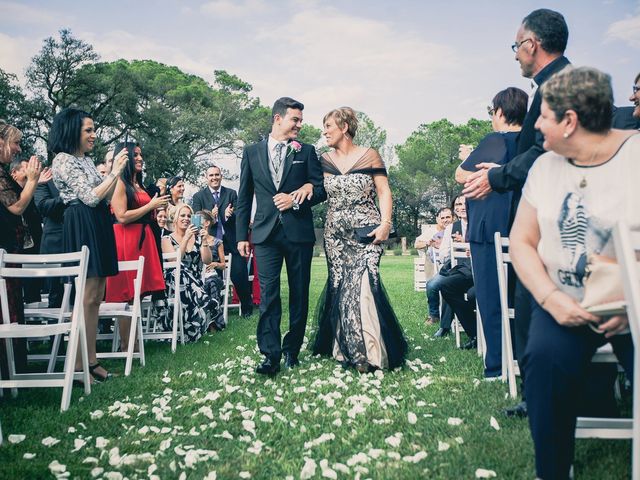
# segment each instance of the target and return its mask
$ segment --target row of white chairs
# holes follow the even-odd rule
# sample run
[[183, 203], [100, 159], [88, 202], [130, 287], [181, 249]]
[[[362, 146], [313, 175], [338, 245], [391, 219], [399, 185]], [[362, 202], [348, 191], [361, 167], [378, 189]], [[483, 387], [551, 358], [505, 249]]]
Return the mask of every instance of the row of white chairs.
[[[62, 387], [61, 411], [66, 411], [70, 404], [73, 380], [82, 380], [85, 394], [91, 393], [83, 305], [89, 250], [84, 246], [80, 252], [48, 255], [19, 255], [0, 250], [0, 301], [2, 305], [2, 322], [0, 326], [0, 339], [5, 339], [6, 357], [9, 373], [8, 379], [0, 380], [0, 397], [4, 388], [10, 388], [15, 397], [18, 388], [47, 387]], [[138, 260], [118, 262], [119, 271], [135, 271], [133, 304], [102, 302], [98, 317], [114, 320], [112, 333], [99, 335], [98, 340], [111, 340], [111, 352], [98, 352], [97, 358], [125, 359], [125, 376], [130, 375], [134, 358], [139, 360], [141, 366], [145, 366], [144, 340], [171, 340], [171, 351], [175, 353], [178, 340], [184, 345], [184, 330], [180, 300], [180, 281], [181, 259], [178, 251], [163, 254], [163, 270], [174, 269], [174, 288], [167, 292], [167, 305], [173, 307], [173, 328], [171, 332], [158, 331], [156, 323], [151, 315], [152, 303], [150, 297], [141, 299], [141, 290], [145, 258], [140, 256]], [[24, 324], [10, 323], [7, 286], [7, 280], [32, 278], [57, 280], [61, 277], [66, 278], [61, 308], [48, 308], [45, 301], [27, 305]], [[16, 373], [12, 339], [30, 340], [53, 339], [50, 353], [28, 355], [28, 360], [47, 361], [46, 373]], [[228, 309], [241, 306], [229, 302], [233, 292], [230, 280], [231, 256], [225, 256], [223, 301], [224, 323], [228, 322]], [[120, 320], [123, 316], [130, 319], [129, 340], [126, 351], [120, 351]], [[75, 371], [75, 356], [79, 347], [84, 368], [79, 372]], [[58, 360], [64, 361], [63, 373], [56, 373], [55, 367]], [[61, 344], [64, 339], [68, 342], [65, 355], [59, 354]], [[75, 287], [75, 299], [71, 305], [72, 292], [71, 280]], [[0, 444], [2, 444], [2, 433], [0, 425]], [[148, 315], [143, 315], [145, 308]]]

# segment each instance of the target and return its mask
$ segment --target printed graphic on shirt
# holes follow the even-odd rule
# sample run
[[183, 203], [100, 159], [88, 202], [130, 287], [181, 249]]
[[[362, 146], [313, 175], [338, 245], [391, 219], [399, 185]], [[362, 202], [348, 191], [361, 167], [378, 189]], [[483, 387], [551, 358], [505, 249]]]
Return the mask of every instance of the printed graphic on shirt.
[[559, 269], [557, 273], [560, 282], [564, 285], [575, 287], [582, 287], [588, 255], [592, 253], [600, 253], [610, 238], [612, 229], [597, 224], [598, 222], [590, 216], [588, 209], [585, 205], [583, 196], [576, 192], [569, 192], [563, 201], [558, 221], [561, 243], [563, 250], [570, 260], [565, 270]]

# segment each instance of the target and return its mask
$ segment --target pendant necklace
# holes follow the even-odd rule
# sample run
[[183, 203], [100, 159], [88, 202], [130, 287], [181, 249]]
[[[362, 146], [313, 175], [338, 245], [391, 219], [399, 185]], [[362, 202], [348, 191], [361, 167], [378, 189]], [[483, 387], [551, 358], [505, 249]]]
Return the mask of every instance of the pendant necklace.
[[[602, 145], [608, 137], [610, 131], [608, 131], [603, 139], [599, 142], [592, 155], [589, 162], [584, 167], [588, 168], [592, 167], [597, 155], [599, 152]], [[587, 179], [586, 170], [585, 170], [579, 183], [579, 186], [581, 189], [587, 187]], [[575, 166], [575, 162], [574, 163]]]

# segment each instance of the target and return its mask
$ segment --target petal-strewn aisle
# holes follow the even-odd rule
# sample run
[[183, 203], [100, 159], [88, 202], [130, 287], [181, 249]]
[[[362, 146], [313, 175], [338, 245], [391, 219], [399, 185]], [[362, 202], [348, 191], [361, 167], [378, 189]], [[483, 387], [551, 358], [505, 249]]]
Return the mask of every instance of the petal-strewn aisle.
[[[4, 395], [0, 417], [7, 444], [0, 448], [0, 478], [13, 478], [216, 478], [364, 478], [390, 479], [443, 478], [533, 478], [532, 447], [526, 421], [502, 418], [500, 410], [511, 403], [505, 398], [506, 387], [498, 382], [483, 382], [481, 361], [473, 351], [456, 350], [454, 339], [430, 339], [436, 327], [423, 327], [426, 312], [424, 294], [413, 291], [413, 262], [411, 257], [383, 257], [382, 278], [411, 345], [408, 363], [404, 370], [364, 375], [343, 369], [330, 360], [313, 358], [304, 350], [300, 368], [280, 373], [274, 380], [260, 377], [253, 372], [258, 356], [255, 346], [256, 314], [250, 320], [232, 316], [227, 331], [205, 336], [198, 344], [183, 346], [172, 356], [167, 345], [147, 345], [147, 368], [134, 367], [131, 377], [120, 377], [96, 387], [90, 396], [82, 398], [75, 388], [69, 412], [59, 413], [59, 390], [21, 391], [17, 399]], [[624, 478], [629, 464], [629, 443], [596, 441], [578, 442], [576, 468], [582, 478]], [[317, 298], [326, 276], [324, 260], [316, 257], [313, 265], [311, 299]], [[123, 365], [110, 363], [117, 372]]]

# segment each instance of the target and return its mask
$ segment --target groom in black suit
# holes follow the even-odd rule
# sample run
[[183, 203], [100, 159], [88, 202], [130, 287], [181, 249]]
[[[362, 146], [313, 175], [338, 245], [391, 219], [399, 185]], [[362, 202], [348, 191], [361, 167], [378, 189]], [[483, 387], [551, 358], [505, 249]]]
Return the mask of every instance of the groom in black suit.
[[210, 225], [210, 234], [223, 240], [224, 252], [232, 255], [231, 268], [231, 279], [240, 299], [242, 316], [247, 317], [252, 314], [252, 301], [246, 259], [239, 254], [237, 247], [234, 207], [237, 203], [237, 194], [235, 190], [222, 186], [222, 173], [220, 168], [214, 165], [208, 168], [205, 174], [207, 181], [207, 186], [194, 195], [192, 205], [194, 211], [209, 210], [217, 217], [217, 223]]
[[[252, 238], [255, 249], [261, 293], [260, 317], [257, 329], [258, 346], [265, 359], [256, 369], [257, 373], [272, 375], [279, 371], [281, 357], [284, 353], [285, 367], [290, 368], [298, 365], [298, 355], [303, 342], [308, 312], [311, 259], [315, 240], [311, 206], [326, 200], [322, 171], [314, 147], [295, 141], [302, 125], [304, 105], [286, 96], [275, 101], [272, 111], [272, 130], [267, 140], [245, 147], [241, 167], [238, 201], [236, 210], [238, 250], [246, 258], [249, 254], [248, 229], [254, 193], [256, 198], [256, 210], [253, 223]], [[289, 329], [282, 342], [280, 328], [282, 309], [280, 294], [280, 276], [283, 260], [286, 264], [289, 288]]]

